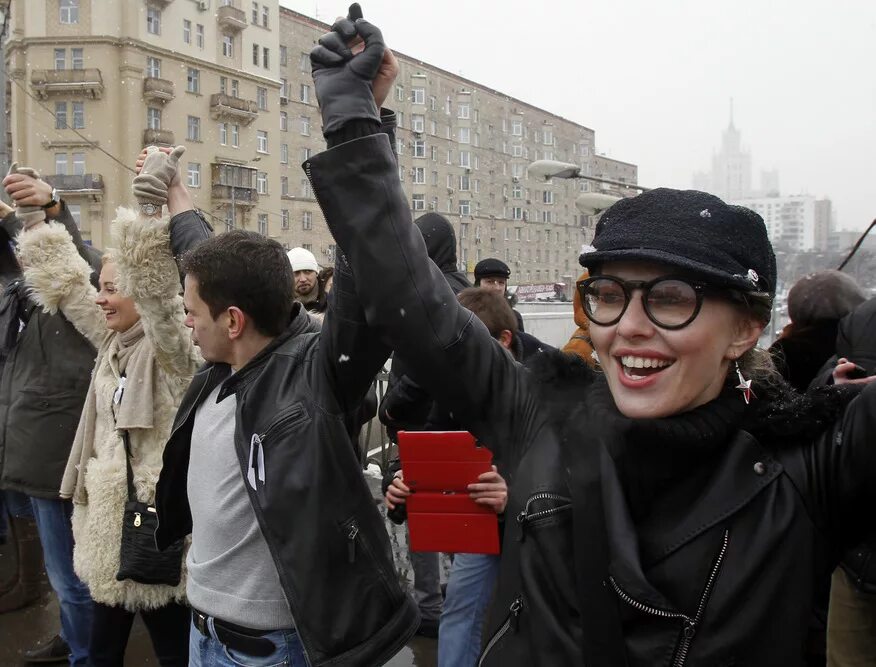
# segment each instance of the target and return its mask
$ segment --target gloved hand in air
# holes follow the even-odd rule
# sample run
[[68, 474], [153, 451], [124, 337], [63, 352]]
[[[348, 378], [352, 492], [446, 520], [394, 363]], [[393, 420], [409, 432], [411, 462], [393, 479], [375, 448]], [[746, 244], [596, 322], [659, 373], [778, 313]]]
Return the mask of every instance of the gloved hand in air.
[[[338, 131], [350, 122], [357, 121], [373, 122], [376, 128], [380, 125], [379, 105], [385, 97], [385, 93], [376, 89], [375, 78], [386, 69], [385, 58], [395, 59], [385, 47], [381, 31], [362, 17], [358, 3], [353, 3], [347, 18], [338, 19], [332, 27], [332, 31], [322, 36], [310, 55], [315, 89], [323, 120], [323, 134], [327, 136]], [[360, 53], [355, 42], [359, 37], [365, 43]], [[398, 70], [396, 62], [394, 72]]]
[[179, 159], [185, 151], [185, 146], [178, 146], [168, 153], [154, 146], [150, 146], [146, 149], [146, 155], [138, 175], [134, 177], [132, 185], [133, 195], [140, 205], [153, 205], [159, 208], [167, 202], [168, 188], [178, 172], [178, 163]]

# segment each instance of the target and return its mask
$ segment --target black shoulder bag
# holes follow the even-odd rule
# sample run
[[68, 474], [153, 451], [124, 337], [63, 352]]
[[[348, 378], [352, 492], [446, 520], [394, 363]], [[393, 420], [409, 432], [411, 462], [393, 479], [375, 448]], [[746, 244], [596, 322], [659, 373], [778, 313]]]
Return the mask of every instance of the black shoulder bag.
[[156, 507], [137, 501], [131, 463], [131, 451], [128, 430], [122, 433], [126, 452], [128, 499], [125, 508], [120, 551], [120, 567], [115, 579], [120, 581], [128, 579], [142, 584], [178, 586], [181, 579], [183, 540], [179, 540], [163, 551], [158, 550], [155, 540], [155, 532], [158, 526]]

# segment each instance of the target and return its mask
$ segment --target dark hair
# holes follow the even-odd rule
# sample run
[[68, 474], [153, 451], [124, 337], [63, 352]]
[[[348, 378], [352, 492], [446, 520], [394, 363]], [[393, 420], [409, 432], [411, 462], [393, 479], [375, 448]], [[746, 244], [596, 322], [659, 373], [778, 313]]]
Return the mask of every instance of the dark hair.
[[460, 304], [474, 313], [486, 326], [493, 338], [497, 338], [503, 330], [508, 330], [513, 334], [517, 333], [518, 328], [516, 319], [511, 307], [502, 294], [486, 288], [472, 287], [461, 291], [457, 297]]
[[214, 320], [229, 307], [235, 306], [251, 318], [255, 329], [264, 335], [274, 337], [282, 333], [289, 324], [293, 303], [293, 282], [291, 266], [284, 248], [277, 242], [252, 231], [233, 230], [204, 241], [184, 255], [181, 262], [182, 271], [197, 280], [200, 298], [206, 303]]

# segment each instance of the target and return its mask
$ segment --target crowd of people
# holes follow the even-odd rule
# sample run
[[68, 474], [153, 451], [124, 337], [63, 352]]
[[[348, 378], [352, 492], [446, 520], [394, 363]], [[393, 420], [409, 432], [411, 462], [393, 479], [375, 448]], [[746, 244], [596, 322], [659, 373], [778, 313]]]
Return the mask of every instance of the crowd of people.
[[[509, 266], [493, 257], [476, 264], [473, 286], [458, 264], [453, 227], [434, 212], [412, 221], [393, 152], [396, 116], [383, 106], [399, 68], [379, 29], [355, 14], [338, 20], [310, 54], [327, 149], [303, 165], [339, 249], [333, 267], [320, 267], [313, 254], [241, 229], [215, 236], [178, 176], [183, 148], [146, 148], [136, 159], [132, 206], [117, 209], [105, 253], [84, 243], [67, 206], [34, 170], [14, 165], [2, 183], [13, 203], [0, 222], [0, 501], [0, 537], [15, 545], [16, 572], [0, 589], [0, 615], [38, 600], [43, 567], [60, 605], [59, 635], [24, 654], [32, 662], [68, 661], [72, 665], [123, 665], [132, 622], [141, 615], [160, 665], [378, 665], [387, 662], [416, 633], [437, 638], [438, 665], [855, 665], [876, 663], [876, 576], [870, 502], [876, 501], [876, 386], [876, 302], [842, 272], [809, 275], [789, 293], [790, 324], [769, 351], [756, 347], [776, 299], [776, 261], [762, 218], [705, 193], [662, 188], [620, 201], [602, 213], [591, 247], [582, 252], [574, 302], [574, 333], [561, 351], [531, 336], [508, 298]], [[499, 516], [501, 554], [455, 554], [443, 588], [438, 554], [413, 552], [414, 595], [399, 581], [385, 525], [362, 471], [357, 433], [376, 412], [393, 441], [400, 431], [468, 431], [492, 452], [494, 465], [466, 489], [473, 501]], [[397, 459], [384, 471], [383, 494], [389, 520], [403, 524], [412, 490]], [[389, 387], [374, 408], [374, 378], [392, 356]]]

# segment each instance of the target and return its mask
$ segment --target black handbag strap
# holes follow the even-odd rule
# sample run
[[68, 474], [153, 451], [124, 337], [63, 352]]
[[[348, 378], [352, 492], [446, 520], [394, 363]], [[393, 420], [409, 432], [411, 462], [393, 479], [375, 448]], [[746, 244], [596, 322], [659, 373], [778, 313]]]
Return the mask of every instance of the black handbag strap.
[[128, 430], [124, 430], [121, 432], [126, 452], [126, 468], [127, 478], [128, 500], [131, 501], [137, 501], [133, 478], [133, 472], [131, 462], [132, 455], [131, 451], [129, 434]]

